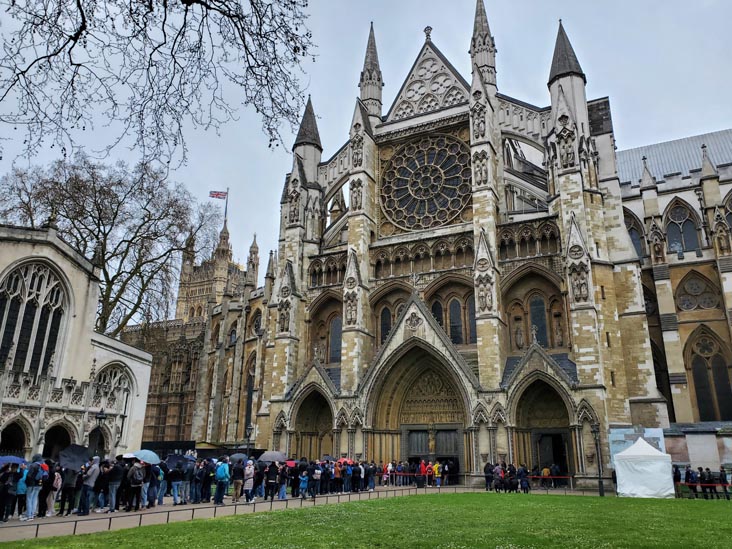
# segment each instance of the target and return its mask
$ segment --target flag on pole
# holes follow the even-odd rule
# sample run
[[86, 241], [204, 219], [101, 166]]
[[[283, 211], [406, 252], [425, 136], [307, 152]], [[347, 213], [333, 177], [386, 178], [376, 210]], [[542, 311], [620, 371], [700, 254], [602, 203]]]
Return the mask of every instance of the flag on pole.
[[228, 191], [210, 191], [209, 196], [210, 198], [219, 199], [227, 199], [228, 195]]

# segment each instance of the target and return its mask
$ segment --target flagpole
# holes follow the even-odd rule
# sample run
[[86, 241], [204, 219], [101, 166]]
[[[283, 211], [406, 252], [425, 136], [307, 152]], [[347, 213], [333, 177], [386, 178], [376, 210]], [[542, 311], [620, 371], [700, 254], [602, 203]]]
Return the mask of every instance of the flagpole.
[[225, 206], [225, 220], [227, 219], [228, 205], [229, 191], [229, 187], [227, 187], [226, 197]]

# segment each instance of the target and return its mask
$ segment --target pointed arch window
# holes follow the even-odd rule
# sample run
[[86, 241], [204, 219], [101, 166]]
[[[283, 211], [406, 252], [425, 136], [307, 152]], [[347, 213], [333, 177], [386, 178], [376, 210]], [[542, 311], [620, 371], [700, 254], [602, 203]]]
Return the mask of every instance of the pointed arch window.
[[431, 310], [432, 314], [436, 320], [438, 324], [442, 327], [444, 327], [444, 316], [442, 304], [438, 301], [434, 301], [432, 305]]
[[694, 385], [694, 392], [700, 421], [727, 421], [732, 420], [732, 385], [730, 384], [729, 365], [716, 339], [707, 334], [703, 334], [692, 343], [691, 360], [690, 368]]
[[380, 319], [380, 342], [383, 344], [387, 338], [391, 330], [391, 320], [392, 322], [391, 312], [388, 307], [384, 307], [381, 312]]
[[330, 322], [329, 339], [329, 363], [340, 363], [341, 359], [342, 333], [342, 321], [341, 316], [334, 316]]
[[536, 339], [539, 344], [540, 345], [545, 348], [549, 347], [549, 343], [547, 325], [547, 314], [546, 303], [543, 297], [537, 294], [532, 297], [529, 304], [532, 339], [533, 337], [533, 330], [536, 329]]
[[16, 371], [24, 371], [36, 375], [43, 375], [47, 373], [57, 349], [68, 306], [67, 294], [59, 277], [49, 266], [39, 263], [27, 263], [12, 270], [0, 284], [0, 364], [4, 364], [6, 360], [11, 359], [10, 367]]
[[685, 251], [693, 251], [699, 249], [698, 233], [696, 224], [689, 209], [685, 206], [680, 204], [671, 208], [668, 213], [666, 223], [666, 227], [669, 252], [677, 253], [681, 253]]
[[636, 252], [639, 258], [643, 258], [645, 254], [645, 248], [643, 234], [643, 229], [635, 216], [626, 210], [624, 216], [625, 225]]
[[449, 304], [450, 337], [453, 344], [462, 344], [464, 340], [463, 337], [463, 332], [462, 309], [460, 302], [457, 298], [453, 298]]
[[467, 299], [467, 304], [468, 324], [469, 328], [468, 341], [471, 344], [477, 344], [476, 316], [475, 305], [475, 299], [473, 295], [469, 295]]

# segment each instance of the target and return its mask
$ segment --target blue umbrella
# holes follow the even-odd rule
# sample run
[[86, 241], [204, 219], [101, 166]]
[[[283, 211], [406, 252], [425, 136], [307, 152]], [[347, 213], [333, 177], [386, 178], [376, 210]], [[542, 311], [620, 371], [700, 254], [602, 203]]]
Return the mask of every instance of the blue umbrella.
[[188, 454], [190, 455], [186, 455], [185, 458], [189, 461], [197, 461], [197, 460], [196, 456], [192, 455]]
[[159, 464], [161, 461], [160, 457], [154, 452], [150, 450], [143, 449], [133, 452], [134, 456], [141, 461], [152, 464], [152, 465]]
[[9, 455], [5, 456], [0, 456], [0, 466], [10, 463], [11, 464], [18, 464], [18, 465], [26, 463], [26, 460], [16, 456]]

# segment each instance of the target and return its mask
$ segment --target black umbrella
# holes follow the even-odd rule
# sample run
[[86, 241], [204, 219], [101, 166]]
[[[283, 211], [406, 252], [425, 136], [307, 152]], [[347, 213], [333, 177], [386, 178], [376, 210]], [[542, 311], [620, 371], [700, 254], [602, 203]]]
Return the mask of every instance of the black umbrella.
[[326, 461], [335, 462], [336, 460], [336, 458], [332, 456], [329, 455], [325, 455], [322, 457], [322, 461]]
[[86, 464], [90, 456], [88, 448], [76, 444], [72, 444], [60, 452], [59, 457], [59, 461], [62, 467], [76, 471], [80, 470], [83, 465]]
[[174, 469], [178, 463], [182, 463], [184, 466], [187, 460], [184, 455], [180, 454], [168, 454], [167, 458], [166, 458], [165, 462], [170, 469]]
[[230, 456], [230, 461], [232, 464], [236, 464], [240, 460], [242, 460], [245, 464], [248, 459], [248, 455], [241, 453], [236, 453]]

